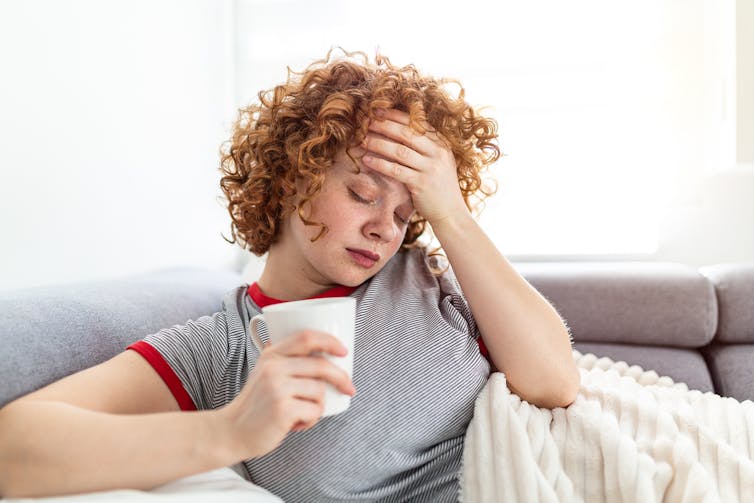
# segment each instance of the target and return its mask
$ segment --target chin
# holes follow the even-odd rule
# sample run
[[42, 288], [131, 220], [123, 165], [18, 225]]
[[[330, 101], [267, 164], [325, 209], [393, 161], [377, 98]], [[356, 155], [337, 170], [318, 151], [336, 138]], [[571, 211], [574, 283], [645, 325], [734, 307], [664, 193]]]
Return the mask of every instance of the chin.
[[365, 275], [358, 277], [354, 276], [350, 276], [341, 280], [343, 281], [336, 282], [340, 285], [350, 287], [356, 287], [360, 285], [372, 277], [374, 274]]
[[336, 275], [334, 279], [337, 284], [350, 287], [357, 287], [377, 274], [382, 269], [382, 265], [378, 267], [375, 267], [368, 271], [350, 271], [346, 274]]

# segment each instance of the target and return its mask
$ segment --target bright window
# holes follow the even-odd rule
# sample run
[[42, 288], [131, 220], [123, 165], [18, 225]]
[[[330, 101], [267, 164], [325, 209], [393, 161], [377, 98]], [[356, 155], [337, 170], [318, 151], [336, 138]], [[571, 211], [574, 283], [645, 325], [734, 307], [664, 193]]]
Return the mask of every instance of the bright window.
[[475, 105], [486, 105], [498, 122], [503, 158], [492, 168], [500, 190], [488, 201], [481, 223], [504, 254], [512, 258], [574, 256], [641, 256], [656, 251], [661, 218], [682, 183], [712, 169], [721, 160], [708, 132], [719, 129], [726, 76], [710, 50], [709, 2], [703, 0], [608, 2], [594, 0], [413, 2], [388, 0], [377, 3], [341, 1], [252, 1], [238, 3], [238, 105], [256, 99], [256, 93], [286, 79], [286, 64], [298, 72], [314, 59], [321, 59], [332, 45], [367, 52], [372, 59], [376, 46], [396, 64], [414, 63], [420, 70], [434, 75], [458, 78], [466, 89], [466, 100]]

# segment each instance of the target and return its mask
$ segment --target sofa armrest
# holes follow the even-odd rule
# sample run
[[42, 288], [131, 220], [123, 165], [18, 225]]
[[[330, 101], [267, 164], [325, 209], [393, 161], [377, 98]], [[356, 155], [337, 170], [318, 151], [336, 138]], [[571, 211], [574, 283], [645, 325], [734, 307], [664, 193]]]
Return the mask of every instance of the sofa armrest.
[[243, 283], [238, 273], [189, 268], [167, 269], [132, 277], [0, 292], [0, 343], [4, 356], [0, 362], [0, 407], [12, 400], [71, 374], [102, 362], [121, 352], [130, 344], [149, 334], [220, 310], [224, 294]]
[[719, 264], [701, 267], [700, 272], [708, 278], [714, 286], [717, 297], [719, 309], [719, 322], [715, 338], [716, 342], [727, 343], [754, 343], [754, 261], [745, 263], [737, 263]]
[[550, 262], [546, 263], [522, 262], [512, 264], [535, 288], [547, 298], [566, 321], [575, 341], [615, 343], [694, 348], [705, 346], [713, 339], [717, 325], [717, 304], [713, 284], [695, 269], [683, 264], [655, 262]]

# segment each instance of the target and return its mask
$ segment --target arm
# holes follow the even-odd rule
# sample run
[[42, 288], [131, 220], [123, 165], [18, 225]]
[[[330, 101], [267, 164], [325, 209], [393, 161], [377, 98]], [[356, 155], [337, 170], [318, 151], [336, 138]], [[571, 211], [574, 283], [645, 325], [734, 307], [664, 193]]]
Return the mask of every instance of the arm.
[[216, 411], [182, 413], [166, 385], [146, 361], [134, 351], [125, 351], [107, 362], [82, 371], [10, 403], [0, 411], [0, 496], [48, 496], [120, 488], [148, 489], [177, 478], [231, 464], [237, 461], [228, 446], [221, 415]]
[[232, 402], [219, 409], [195, 412], [181, 412], [167, 386], [149, 364], [133, 351], [127, 351], [102, 364], [80, 372], [6, 405], [0, 412], [0, 496], [47, 496], [125, 488], [148, 489], [182, 477], [225, 466], [269, 452], [282, 442], [289, 431], [307, 429], [318, 422], [324, 406], [325, 381], [346, 393], [355, 394], [348, 374], [324, 358], [309, 355], [314, 351], [343, 356], [346, 350], [337, 339], [327, 334], [305, 331], [276, 344], [266, 346], [242, 390]]
[[552, 305], [513, 268], [467, 211], [462, 211], [455, 216], [433, 224], [433, 229], [445, 251], [468, 302], [495, 367], [504, 372], [510, 388], [524, 400], [541, 407], [551, 408], [568, 406], [573, 402], [579, 386], [579, 374], [572, 357], [570, 336], [564, 323]]
[[22, 400], [0, 409], [0, 443], [3, 447], [0, 457], [0, 493], [4, 496], [48, 496], [122, 488], [149, 489], [175, 479], [239, 462], [223, 437], [227, 430], [221, 426], [222, 419], [216, 410], [187, 413], [180, 412], [122, 415], [84, 409], [64, 402], [39, 400]]
[[406, 185], [417, 210], [430, 224], [445, 251], [472, 311], [494, 365], [506, 374], [509, 387], [522, 398], [538, 406], [550, 408], [569, 405], [575, 398], [581, 378], [572, 357], [570, 335], [563, 321], [551, 305], [515, 271], [468, 212], [458, 183], [456, 162], [452, 152], [428, 122], [421, 125], [428, 131], [421, 135], [409, 128], [409, 114], [396, 110], [386, 110], [379, 119], [369, 122], [369, 133], [361, 146], [369, 151], [377, 153], [382, 157], [362, 158], [367, 166]]

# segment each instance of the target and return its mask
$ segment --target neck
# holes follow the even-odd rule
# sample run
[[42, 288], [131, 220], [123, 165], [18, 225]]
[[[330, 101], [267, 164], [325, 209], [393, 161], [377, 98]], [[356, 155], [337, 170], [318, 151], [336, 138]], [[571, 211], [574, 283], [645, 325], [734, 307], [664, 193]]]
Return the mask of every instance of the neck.
[[[322, 293], [336, 286], [335, 284], [324, 284], [313, 279], [313, 272], [305, 270], [301, 265], [302, 261], [291, 255], [281, 243], [276, 243], [270, 247], [263, 271], [257, 283], [264, 295], [280, 300], [289, 301], [306, 299]], [[296, 269], [291, 270], [291, 264], [297, 264]]]

